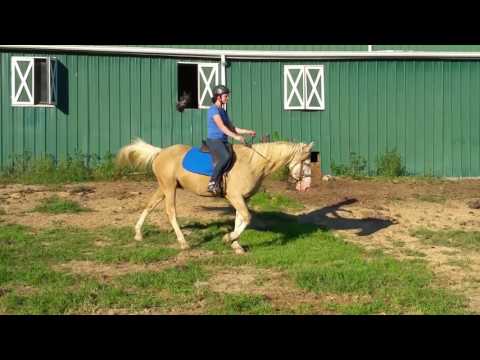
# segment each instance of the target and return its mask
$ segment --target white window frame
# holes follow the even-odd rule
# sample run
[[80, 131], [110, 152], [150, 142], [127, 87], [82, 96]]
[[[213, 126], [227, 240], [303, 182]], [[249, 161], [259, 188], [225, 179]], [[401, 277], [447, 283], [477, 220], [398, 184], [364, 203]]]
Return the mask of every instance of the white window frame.
[[[324, 78], [324, 69], [323, 65], [309, 65], [305, 67], [305, 91], [304, 93], [306, 98], [305, 105], [305, 110], [324, 110], [325, 108]], [[311, 75], [310, 70], [318, 70], [318, 75], [314, 80]], [[312, 100], [314, 95], [315, 95], [318, 101], [319, 105], [315, 106], [311, 105]], [[311, 94], [307, 94], [307, 82], [309, 82], [312, 87]], [[320, 88], [321, 95], [317, 92]], [[320, 83], [318, 87], [319, 81]]]
[[[324, 74], [324, 65], [284, 65], [284, 110], [325, 110]], [[291, 74], [291, 70], [300, 70], [295, 80], [291, 75]], [[311, 74], [311, 70], [318, 70], [317, 76], [314, 80]], [[314, 95], [318, 101], [319, 105], [317, 106], [312, 105], [312, 102]], [[298, 100], [299, 104], [294, 106], [291, 103], [294, 97]], [[311, 85], [311, 89], [310, 93], [307, 93], [307, 82]], [[292, 86], [290, 92], [287, 93], [288, 85]], [[303, 96], [300, 96], [299, 89], [303, 90]]]
[[[284, 68], [284, 109], [288, 110], [305, 109], [305, 93], [304, 74], [305, 70], [303, 65], [285, 65]], [[299, 72], [296, 79], [293, 79], [291, 75], [291, 70], [299, 70]], [[294, 97], [294, 95], [301, 105], [296, 106], [290, 105]], [[287, 92], [288, 84], [292, 85], [290, 93]], [[300, 88], [303, 91], [301, 96], [299, 92]]]
[[[53, 57], [37, 57], [11, 56], [11, 105], [17, 107], [56, 107], [58, 92], [57, 83], [57, 59]], [[35, 59], [45, 59], [47, 63], [48, 103], [46, 104], [35, 104]], [[29, 63], [24, 75], [22, 74], [18, 63], [20, 61]], [[18, 101], [24, 87], [27, 93], [28, 101]], [[16, 79], [15, 74], [19, 75], [21, 83], [17, 90], [15, 79]], [[32, 76], [30, 85], [26, 81], [31, 71]]]
[[[206, 95], [208, 100], [214, 96], [212, 91], [215, 86], [219, 84], [219, 63], [197, 63], [198, 67], [197, 66], [198, 72], [197, 71], [198, 81], [197, 85], [198, 87], [198, 109], [208, 109], [211, 105], [203, 105]], [[213, 69], [211, 73], [209, 78], [207, 79], [204, 72], [203, 68], [209, 68]], [[205, 85], [205, 88], [202, 94], [200, 94], [200, 87], [202, 80]], [[213, 80], [213, 85], [211, 84]], [[208, 102], [211, 103], [211, 101]]]

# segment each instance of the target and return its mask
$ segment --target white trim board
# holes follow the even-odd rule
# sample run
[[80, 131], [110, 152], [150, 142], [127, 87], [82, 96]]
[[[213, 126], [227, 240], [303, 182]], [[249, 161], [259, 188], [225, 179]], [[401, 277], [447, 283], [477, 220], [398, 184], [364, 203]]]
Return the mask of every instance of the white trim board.
[[427, 59], [480, 59], [480, 52], [408, 51], [401, 51], [393, 50], [381, 51], [377, 50], [371, 51], [280, 51], [224, 50], [172, 48], [137, 47], [119, 46], [64, 45], [0, 45], [0, 49], [14, 50], [28, 50], [59, 51], [96, 53], [127, 54], [154, 56], [191, 57], [192, 58], [210, 58], [221, 59], [222, 55], [226, 58], [235, 59], [390, 59], [416, 58]]

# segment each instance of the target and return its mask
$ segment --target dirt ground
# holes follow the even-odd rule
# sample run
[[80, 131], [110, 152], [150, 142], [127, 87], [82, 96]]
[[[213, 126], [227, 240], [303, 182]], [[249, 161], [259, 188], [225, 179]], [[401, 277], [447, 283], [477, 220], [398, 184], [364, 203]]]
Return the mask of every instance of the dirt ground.
[[[442, 181], [372, 181], [335, 178], [329, 181], [323, 181], [318, 168], [314, 168], [312, 176], [312, 188], [306, 193], [298, 193], [285, 183], [271, 180], [264, 183], [265, 188], [272, 192], [278, 192], [301, 201], [307, 208], [295, 214], [300, 222], [313, 223], [343, 235], [348, 241], [370, 249], [379, 249], [399, 259], [418, 258], [425, 260], [444, 285], [465, 294], [469, 300], [471, 310], [480, 314], [480, 256], [478, 252], [440, 246], [425, 245], [418, 239], [410, 235], [410, 231], [422, 227], [432, 230], [455, 230], [480, 231], [480, 209], [470, 208], [469, 202], [480, 199], [480, 180]], [[134, 225], [157, 186], [154, 182], [136, 182], [120, 181], [115, 183], [101, 182], [66, 185], [55, 189], [42, 186], [12, 185], [0, 185], [0, 222], [22, 224], [36, 228], [71, 225], [87, 228]], [[198, 197], [182, 190], [177, 191], [177, 214], [180, 219], [198, 220], [202, 221], [230, 219], [233, 227], [234, 213], [224, 199]], [[30, 211], [43, 199], [54, 194], [73, 200], [94, 211], [76, 214], [43, 214]], [[171, 229], [161, 204], [146, 221], [166, 229]], [[185, 233], [188, 242], [188, 232]]]

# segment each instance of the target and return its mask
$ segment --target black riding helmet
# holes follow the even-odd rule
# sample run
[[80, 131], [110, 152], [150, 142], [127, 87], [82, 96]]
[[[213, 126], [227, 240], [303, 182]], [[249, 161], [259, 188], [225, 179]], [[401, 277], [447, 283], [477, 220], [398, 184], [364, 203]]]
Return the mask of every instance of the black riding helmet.
[[230, 94], [230, 91], [226, 86], [222, 85], [218, 85], [213, 88], [213, 93], [212, 102], [214, 103], [216, 100], [217, 96], [220, 96], [224, 94]]

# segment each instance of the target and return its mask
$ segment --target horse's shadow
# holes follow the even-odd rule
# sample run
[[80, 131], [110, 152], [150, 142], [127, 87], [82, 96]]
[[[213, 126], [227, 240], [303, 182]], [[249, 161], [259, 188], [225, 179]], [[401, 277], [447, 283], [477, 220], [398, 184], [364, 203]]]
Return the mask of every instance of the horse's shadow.
[[[356, 199], [347, 199], [338, 203], [319, 209], [297, 215], [293, 215], [280, 212], [259, 212], [251, 210], [252, 218], [250, 228], [262, 231], [269, 231], [282, 234], [279, 240], [282, 243], [286, 243], [302, 236], [320, 230], [357, 230], [356, 236], [365, 236], [370, 235], [395, 223], [395, 221], [389, 219], [368, 217], [367, 218], [357, 219], [340, 216], [339, 212], [352, 212], [344, 208], [359, 201]], [[231, 220], [226, 220], [206, 224], [196, 223], [191, 224], [184, 227], [194, 230], [206, 229], [212, 226], [231, 229], [232, 225]], [[216, 211], [225, 214], [234, 214], [232, 207], [215, 207], [201, 206], [206, 211]], [[208, 234], [201, 242], [206, 242], [211, 240], [218, 234]], [[304, 226], [297, 226], [301, 224]]]

